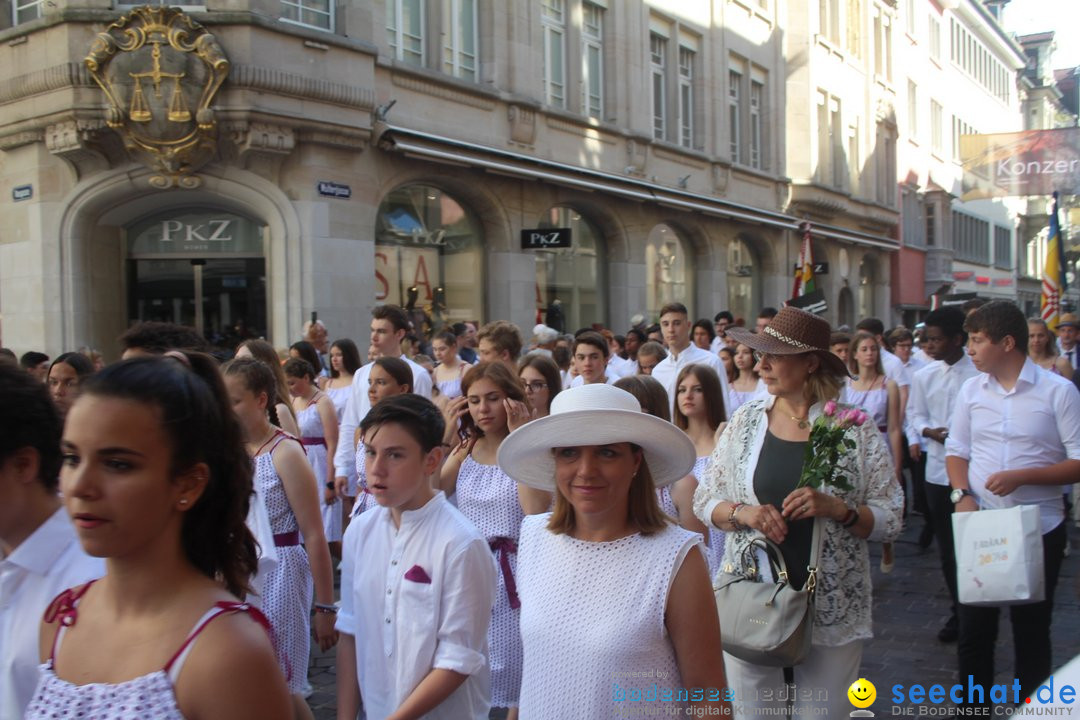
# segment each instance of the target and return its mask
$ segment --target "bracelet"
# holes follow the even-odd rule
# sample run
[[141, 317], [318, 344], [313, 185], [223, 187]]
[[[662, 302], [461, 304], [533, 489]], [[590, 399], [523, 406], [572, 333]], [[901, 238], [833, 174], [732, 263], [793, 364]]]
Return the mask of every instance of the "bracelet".
[[745, 503], [740, 502], [733, 505], [729, 513], [728, 522], [731, 523], [736, 531], [742, 531], [748, 527], [736, 519], [736, 514], [739, 509], [745, 506]]
[[325, 604], [316, 602], [314, 605], [314, 612], [322, 614], [336, 614], [338, 610], [337, 606], [332, 604]]
[[857, 510], [853, 508], [849, 508], [848, 513], [842, 523], [843, 528], [847, 529], [852, 527], [858, 523], [860, 516]]

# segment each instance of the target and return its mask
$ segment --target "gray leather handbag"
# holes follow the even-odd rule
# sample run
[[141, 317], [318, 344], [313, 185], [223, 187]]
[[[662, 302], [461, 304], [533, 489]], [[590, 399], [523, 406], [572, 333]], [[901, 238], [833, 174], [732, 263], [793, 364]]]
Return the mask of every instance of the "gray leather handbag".
[[[753, 664], [778, 667], [792, 667], [804, 661], [811, 649], [818, 555], [822, 520], [815, 517], [808, 568], [808, 577], [803, 589], [795, 589], [790, 586], [786, 565], [779, 547], [765, 537], [755, 538], [743, 551], [750, 556], [745, 574], [733, 574], [730, 565], [718, 574], [713, 583], [722, 636], [723, 650], [740, 659]], [[763, 549], [770, 563], [774, 582], [761, 581], [756, 548]]]

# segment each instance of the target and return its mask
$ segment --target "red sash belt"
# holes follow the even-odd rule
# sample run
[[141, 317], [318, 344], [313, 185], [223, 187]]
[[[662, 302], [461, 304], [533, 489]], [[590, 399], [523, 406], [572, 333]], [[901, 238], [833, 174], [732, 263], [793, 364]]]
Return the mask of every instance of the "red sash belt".
[[279, 547], [296, 546], [300, 544], [300, 535], [299, 530], [285, 533], [275, 534], [274, 533], [273, 538], [275, 546]]
[[509, 555], [518, 553], [517, 543], [512, 539], [505, 537], [497, 537], [489, 540], [489, 546], [493, 552], [498, 552], [498, 559], [506, 588], [507, 594], [511, 608], [520, 609], [520, 602], [516, 588], [516, 584], [510, 564]]

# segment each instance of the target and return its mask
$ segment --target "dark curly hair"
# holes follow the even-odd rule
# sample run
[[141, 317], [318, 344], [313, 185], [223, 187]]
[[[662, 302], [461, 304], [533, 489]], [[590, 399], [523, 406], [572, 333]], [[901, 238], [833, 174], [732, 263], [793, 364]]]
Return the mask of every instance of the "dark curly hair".
[[246, 524], [253, 487], [253, 466], [245, 448], [240, 425], [230, 406], [222, 377], [214, 358], [200, 353], [183, 353], [186, 362], [170, 357], [140, 357], [110, 365], [86, 380], [82, 395], [123, 399], [156, 407], [160, 410], [163, 430], [171, 445], [171, 472], [175, 477], [198, 463], [205, 463], [210, 469], [205, 489], [192, 508], [184, 513], [181, 529], [181, 545], [187, 560], [205, 575], [222, 583], [228, 591], [242, 599], [250, 590], [249, 581], [257, 569], [256, 542]]
[[0, 407], [8, 408], [8, 412], [0, 413], [0, 464], [4, 463], [9, 457], [22, 448], [31, 447], [38, 453], [39, 479], [46, 490], [54, 492], [58, 485], [58, 476], [61, 464], [60, 442], [63, 424], [44, 384], [35, 379], [16, 364], [0, 362]]

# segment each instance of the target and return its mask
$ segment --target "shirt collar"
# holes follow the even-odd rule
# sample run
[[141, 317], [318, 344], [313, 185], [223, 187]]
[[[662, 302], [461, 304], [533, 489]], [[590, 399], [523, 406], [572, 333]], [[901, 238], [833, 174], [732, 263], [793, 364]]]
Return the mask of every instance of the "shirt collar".
[[1003, 395], [1008, 395], [1017, 392], [1021, 383], [1033, 386], [1037, 383], [1039, 368], [1030, 358], [1025, 358], [1025, 361], [1018, 376], [1016, 383], [1011, 391], [1005, 391], [994, 377], [989, 373], [983, 373], [982, 384], [984, 388], [991, 388]]
[[4, 562], [20, 567], [32, 573], [45, 576], [71, 544], [78, 541], [65, 509], [61, 506], [23, 542], [15, 550]]
[[[401, 517], [401, 528], [411, 525], [417, 525], [423, 522], [431, 515], [437, 512], [446, 501], [445, 494], [441, 490], [435, 492], [434, 496], [426, 503], [421, 507], [415, 510], [403, 511]], [[386, 522], [391, 523], [393, 522], [391, 514], [387, 508], [386, 517]]]

